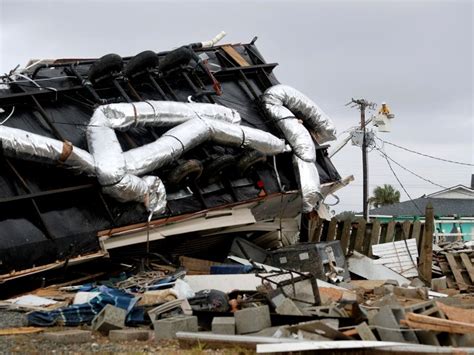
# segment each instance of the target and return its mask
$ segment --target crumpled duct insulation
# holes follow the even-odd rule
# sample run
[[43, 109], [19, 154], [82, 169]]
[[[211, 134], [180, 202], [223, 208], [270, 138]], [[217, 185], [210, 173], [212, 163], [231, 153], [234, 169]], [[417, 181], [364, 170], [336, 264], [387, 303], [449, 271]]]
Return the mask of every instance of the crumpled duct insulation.
[[67, 144], [58, 140], [32, 133], [23, 130], [0, 125], [0, 140], [3, 151], [9, 157], [38, 162], [60, 164], [66, 167], [91, 176], [95, 175], [94, 159], [90, 153], [82, 149], [69, 145], [70, 152], [65, 154], [65, 149]]
[[[240, 116], [237, 111], [222, 106], [211, 104], [171, 102], [165, 101], [146, 101], [134, 103], [124, 103], [105, 105], [97, 108], [87, 128], [87, 137], [90, 151], [94, 159], [98, 180], [104, 187], [104, 191], [120, 201], [142, 201], [150, 211], [158, 213], [158, 209], [162, 210], [162, 193], [166, 197], [163, 184], [156, 181], [152, 182], [149, 177], [140, 178], [139, 176], [153, 171], [177, 159], [185, 152], [209, 140], [222, 144], [254, 149], [268, 155], [274, 155], [291, 150], [282, 140], [269, 133], [253, 128], [240, 126]], [[123, 152], [114, 130], [125, 130], [146, 125], [173, 127], [154, 142]]]
[[[332, 121], [322, 110], [319, 106], [306, 96], [299, 91], [289, 86], [279, 84], [267, 89], [263, 95], [262, 100], [264, 108], [271, 118], [277, 121], [283, 120], [289, 117], [295, 117], [304, 121], [310, 130], [314, 133], [319, 144], [336, 139], [336, 130]], [[289, 116], [287, 109], [292, 113]]]
[[319, 175], [315, 163], [311, 162], [306, 162], [299, 158], [295, 155], [293, 155], [293, 164], [295, 168], [295, 172], [301, 193], [302, 197], [302, 209], [304, 213], [308, 213], [317, 208], [319, 204], [324, 198], [320, 192]]
[[320, 192], [319, 180], [319, 174], [315, 165], [316, 157], [316, 151], [312, 136], [313, 136], [319, 144], [336, 138], [336, 130], [331, 120], [313, 101], [297, 90], [291, 87], [284, 85], [275, 85], [265, 91], [262, 97], [262, 106], [266, 113], [282, 131], [286, 139], [293, 149], [294, 154], [293, 161], [302, 196], [303, 206], [303, 212], [310, 212], [317, 207], [323, 198]]

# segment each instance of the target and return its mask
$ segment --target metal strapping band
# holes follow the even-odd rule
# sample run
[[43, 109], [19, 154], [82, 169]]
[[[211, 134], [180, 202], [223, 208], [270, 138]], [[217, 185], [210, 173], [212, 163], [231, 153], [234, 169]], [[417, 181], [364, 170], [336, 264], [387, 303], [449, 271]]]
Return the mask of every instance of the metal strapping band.
[[240, 148], [244, 148], [245, 147], [245, 143], [246, 135], [245, 137], [245, 132], [241, 127], [242, 135], [242, 142], [240, 146]]
[[185, 147], [181, 140], [178, 138], [174, 136], [169, 134], [166, 134], [161, 137], [170, 137], [176, 139], [181, 145], [182, 149], [182, 153], [184, 153], [185, 149]]
[[153, 116], [156, 117], [156, 111], [154, 106], [147, 100], [144, 101], [144, 102], [151, 106], [151, 107], [153, 111]]
[[73, 146], [71, 142], [67, 141], [63, 141], [63, 145], [61, 154], [59, 158], [59, 160], [62, 164], [63, 163], [68, 159], [71, 154], [73, 150]]
[[134, 116], [135, 126], [139, 125], [138, 124], [138, 116], [136, 107], [133, 103], [129, 103], [132, 105], [134, 113]]

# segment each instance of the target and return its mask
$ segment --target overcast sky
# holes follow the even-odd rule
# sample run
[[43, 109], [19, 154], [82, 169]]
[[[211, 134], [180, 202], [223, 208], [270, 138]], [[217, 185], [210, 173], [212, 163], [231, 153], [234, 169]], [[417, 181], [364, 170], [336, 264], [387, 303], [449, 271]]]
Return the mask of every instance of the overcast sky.
[[[259, 37], [257, 44], [267, 61], [280, 63], [275, 72], [280, 82], [293, 86], [312, 98], [331, 116], [339, 133], [359, 123], [359, 112], [344, 105], [352, 98], [364, 98], [377, 103], [386, 101], [396, 115], [391, 133], [377, 133], [381, 138], [414, 150], [453, 160], [474, 163], [473, 74], [473, 6], [471, 1], [211, 1], [39, 1], [0, 0], [0, 72], [5, 73], [18, 64], [24, 65], [31, 58], [97, 57], [114, 52], [126, 57], [148, 49], [159, 51], [171, 49], [180, 45], [209, 39], [223, 29], [229, 34], [223, 42], [248, 42], [255, 36]], [[420, 175], [442, 186], [469, 185], [473, 167], [443, 163], [386, 146], [386, 151], [389, 156]], [[341, 200], [335, 211], [362, 209], [361, 149], [347, 144], [332, 160], [342, 176], [353, 174], [356, 182], [337, 193]], [[375, 149], [369, 154], [370, 190], [379, 184], [389, 183], [401, 189], [384, 160]], [[440, 189], [394, 166], [396, 172], [412, 198], [431, 193]], [[402, 191], [402, 200], [409, 199]]]

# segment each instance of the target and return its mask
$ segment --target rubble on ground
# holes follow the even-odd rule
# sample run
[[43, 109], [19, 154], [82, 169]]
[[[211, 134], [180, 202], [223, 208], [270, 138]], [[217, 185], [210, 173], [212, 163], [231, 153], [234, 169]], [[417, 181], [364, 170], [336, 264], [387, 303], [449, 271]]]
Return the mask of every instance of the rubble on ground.
[[[107, 339], [107, 343], [133, 342], [153, 345], [168, 339], [178, 341], [181, 347], [205, 343], [207, 347], [216, 348], [237, 346], [262, 352], [273, 351], [275, 343], [281, 351], [356, 348], [374, 348], [416, 352], [429, 351], [433, 345], [439, 351], [449, 352], [474, 345], [474, 297], [465, 286], [460, 288], [457, 277], [470, 277], [471, 248], [465, 246], [459, 249], [464, 256], [456, 256], [466, 267], [452, 270], [428, 283], [417, 277], [406, 278], [380, 263], [375, 263], [380, 275], [397, 276], [377, 279], [364, 279], [364, 267], [377, 260], [356, 252], [345, 256], [341, 251], [340, 241], [304, 243], [271, 251], [267, 251], [244, 239], [236, 239], [225, 263], [186, 257], [180, 257], [181, 264], [175, 268], [144, 263], [142, 271], [138, 269], [86, 283], [69, 282], [58, 286], [52, 285], [1, 302], [4, 313], [21, 314], [24, 323], [13, 322], [11, 327], [0, 329], [0, 336], [35, 334], [42, 339], [60, 344], [90, 343], [95, 339]], [[439, 265], [452, 251], [451, 244], [447, 249], [435, 247], [432, 254]], [[373, 250], [382, 250], [380, 243]], [[406, 244], [409, 251], [413, 242]], [[434, 274], [439, 274], [434, 263]], [[397, 242], [384, 243], [394, 246]], [[286, 262], [288, 269], [282, 267]]]

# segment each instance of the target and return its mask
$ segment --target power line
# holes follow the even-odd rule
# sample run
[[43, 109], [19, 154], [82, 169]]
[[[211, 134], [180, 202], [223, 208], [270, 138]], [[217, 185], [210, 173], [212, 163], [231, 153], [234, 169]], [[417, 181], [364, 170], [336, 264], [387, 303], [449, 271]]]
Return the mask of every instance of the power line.
[[[433, 181], [418, 174], [412, 171], [399, 163], [392, 158], [387, 155], [380, 147], [376, 148], [387, 161], [388, 162], [390, 161], [394, 163], [404, 170], [424, 181], [425, 181], [435, 186], [439, 187], [443, 189], [449, 189], [449, 187], [444, 186], [434, 182]], [[470, 194], [468, 194], [461, 191], [458, 192], [467, 196], [473, 196]]]
[[384, 140], [378, 137], [376, 138], [378, 139], [384, 143], [387, 144], [391, 145], [403, 150], [422, 156], [437, 160], [455, 164], [461, 165], [474, 167], [474, 164], [456, 161], [443, 158], [436, 157], [431, 155], [415, 151], [401, 146]]
[[396, 179], [408, 197], [413, 204], [420, 213], [422, 215], [424, 214], [416, 203], [412, 198], [400, 180], [394, 170], [390, 162], [389, 158], [381, 149], [377, 147], [376, 149], [382, 154], [386, 161], [389, 167], [389, 168]]

